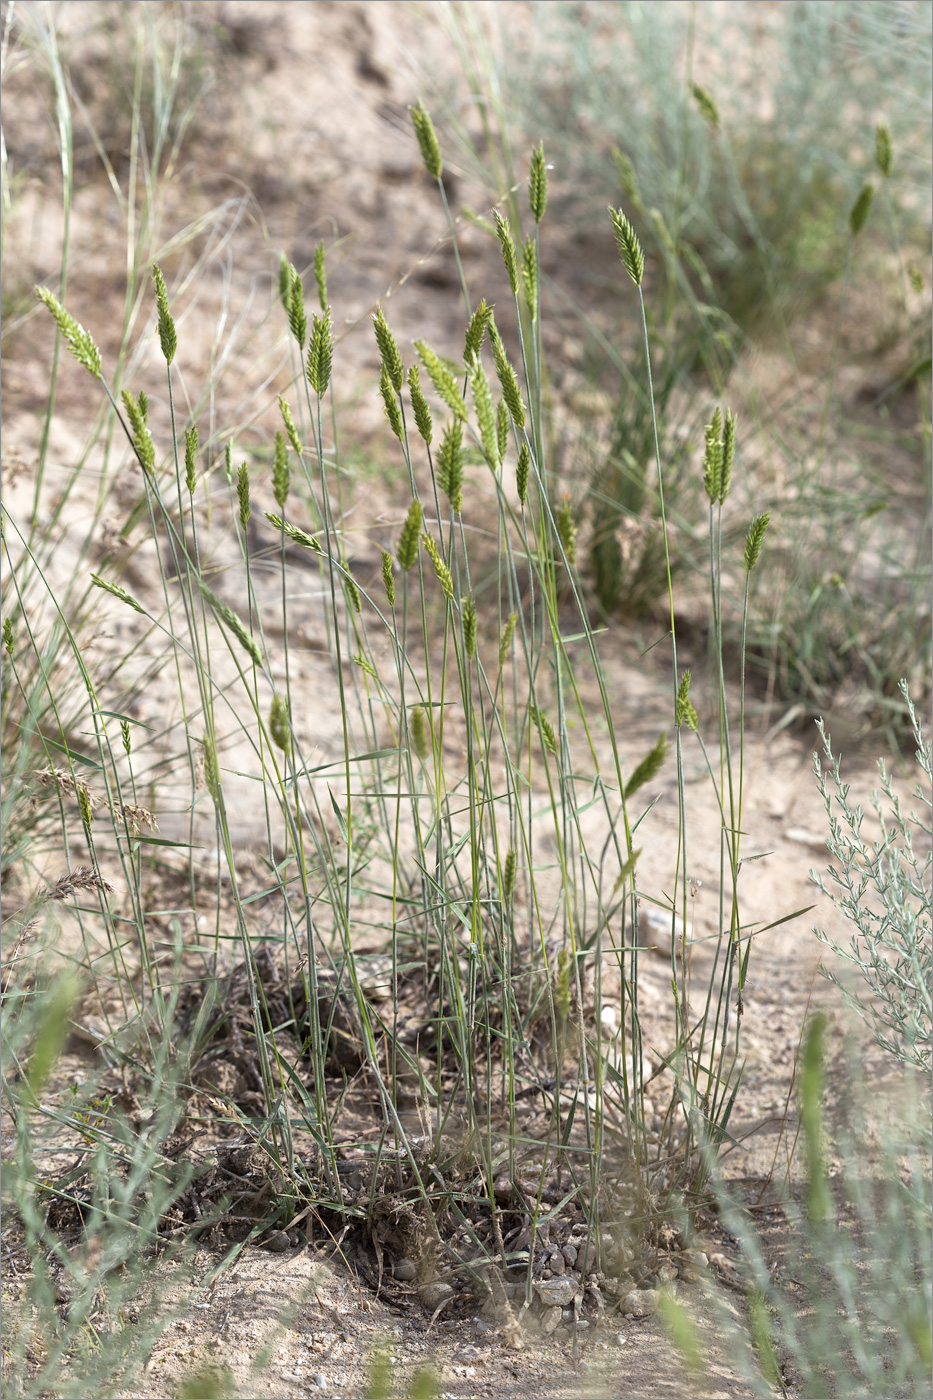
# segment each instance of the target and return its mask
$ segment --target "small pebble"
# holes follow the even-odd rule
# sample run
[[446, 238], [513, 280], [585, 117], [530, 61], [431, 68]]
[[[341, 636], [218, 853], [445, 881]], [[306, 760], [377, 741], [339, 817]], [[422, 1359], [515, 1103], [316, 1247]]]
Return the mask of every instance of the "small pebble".
[[562, 1320], [563, 1313], [560, 1306], [553, 1306], [548, 1309], [544, 1315], [542, 1323], [542, 1330], [545, 1335], [549, 1335], [553, 1333]]
[[452, 1286], [445, 1282], [434, 1282], [426, 1285], [420, 1290], [420, 1296], [423, 1306], [427, 1311], [432, 1312], [455, 1293]]
[[395, 1264], [393, 1270], [393, 1275], [398, 1281], [405, 1282], [413, 1282], [417, 1276], [417, 1267], [414, 1262], [406, 1258], [401, 1258]]
[[562, 1247], [561, 1253], [565, 1261], [571, 1268], [574, 1267], [577, 1261], [577, 1250], [573, 1244], [568, 1243]]
[[620, 1310], [624, 1315], [638, 1318], [648, 1316], [656, 1312], [657, 1300], [657, 1291], [650, 1289], [636, 1289], [630, 1291], [623, 1299], [620, 1305]]
[[285, 1231], [277, 1230], [271, 1232], [263, 1242], [261, 1247], [271, 1252], [279, 1253], [287, 1251], [291, 1246], [291, 1242], [288, 1234]]

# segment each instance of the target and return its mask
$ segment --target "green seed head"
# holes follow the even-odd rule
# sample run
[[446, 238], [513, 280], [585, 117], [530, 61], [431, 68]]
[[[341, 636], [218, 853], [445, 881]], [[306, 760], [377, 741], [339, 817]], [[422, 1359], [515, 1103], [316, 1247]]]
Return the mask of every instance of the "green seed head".
[[393, 572], [393, 563], [391, 554], [383, 549], [382, 554], [382, 576], [389, 606], [394, 609], [396, 596]]
[[185, 475], [186, 485], [189, 495], [193, 494], [196, 486], [196, 454], [198, 446], [198, 431], [195, 424], [191, 427], [185, 429]]
[[225, 474], [228, 485], [232, 485], [233, 481], [233, 445], [231, 440], [225, 445], [224, 466]]
[[163, 276], [158, 265], [154, 264], [152, 269], [155, 286], [158, 320], [158, 331], [162, 352], [167, 364], [171, 364], [177, 349], [177, 337], [174, 321], [169, 309], [166, 288]]
[[[290, 471], [287, 456], [286, 440], [280, 430], [275, 433], [275, 446], [273, 466], [273, 492], [274, 498], [280, 510], [284, 508], [287, 500], [290, 488]], [[280, 404], [285, 403], [280, 398]]]
[[540, 224], [544, 216], [547, 200], [547, 168], [544, 157], [542, 142], [537, 150], [532, 154], [529, 183], [529, 198], [530, 208], [536, 224]]
[[538, 317], [538, 294], [539, 288], [537, 250], [534, 239], [529, 235], [525, 240], [523, 247], [522, 262], [522, 279], [527, 305], [533, 321]]
[[734, 459], [736, 446], [736, 429], [737, 421], [736, 414], [726, 411], [722, 441], [722, 475], [719, 499], [720, 505], [725, 500], [730, 488], [732, 467]]
[[128, 390], [124, 389], [121, 394], [122, 401], [131, 424], [133, 445], [138, 461], [146, 473], [153, 473], [155, 465], [155, 451], [152, 437], [146, 422], [147, 401], [143, 393], [137, 401]]
[[516, 484], [518, 497], [522, 505], [526, 504], [530, 471], [530, 454], [527, 444], [523, 443], [520, 449], [516, 472]]
[[577, 528], [574, 519], [572, 506], [569, 496], [565, 495], [555, 514], [555, 521], [558, 533], [568, 564], [572, 566], [576, 561], [576, 550]]
[[78, 800], [82, 821], [89, 835], [92, 821], [92, 808], [90, 796], [87, 786], [79, 781], [76, 785], [76, 793]]
[[714, 131], [719, 129], [719, 113], [714, 101], [708, 92], [697, 84], [693, 83], [691, 89], [698, 108], [702, 116]]
[[417, 756], [423, 761], [429, 757], [432, 749], [431, 726], [430, 721], [425, 709], [419, 705], [409, 710], [409, 722], [412, 745]]
[[115, 597], [142, 615], [146, 615], [145, 610], [129, 592], [119, 585], [106, 581], [93, 572], [90, 576], [92, 584]]
[[452, 577], [448, 568], [441, 557], [437, 544], [427, 532], [422, 530], [421, 539], [426, 551], [430, 558], [437, 578], [448, 601], [452, 602], [454, 594]]
[[415, 341], [415, 348], [427, 372], [438, 395], [457, 417], [465, 422], [468, 416], [466, 406], [451, 372], [443, 363], [438, 355], [423, 340]]
[[893, 151], [890, 132], [886, 125], [880, 124], [876, 129], [876, 166], [884, 177], [890, 177], [893, 163]]
[[536, 705], [531, 705], [530, 710], [532, 719], [537, 725], [544, 745], [549, 752], [556, 756], [558, 752], [557, 740], [553, 729], [547, 717]]
[[206, 733], [202, 739], [203, 755], [204, 783], [215, 804], [219, 801], [221, 790], [220, 776], [216, 750], [210, 737]]
[[315, 248], [314, 261], [314, 270], [318, 293], [321, 312], [325, 313], [328, 305], [325, 260], [325, 246], [323, 241]]
[[496, 369], [506, 406], [517, 430], [521, 432], [525, 425], [525, 412], [515, 372], [507, 357], [503, 343], [494, 322], [490, 322], [490, 337]]
[[404, 368], [394, 336], [385, 318], [383, 311], [380, 307], [373, 316], [374, 330], [383, 370], [396, 394], [400, 394], [404, 381]]
[[468, 658], [472, 659], [475, 655], [478, 629], [476, 608], [474, 599], [471, 595], [462, 600], [462, 619], [464, 646]]
[[496, 406], [496, 437], [498, 458], [500, 463], [505, 456], [508, 446], [510, 417], [508, 408], [503, 397]]
[[132, 744], [130, 726], [128, 721], [124, 720], [121, 723], [121, 734], [122, 744], [126, 755], [130, 756]]
[[321, 317], [314, 315], [311, 335], [309, 341], [307, 360], [307, 376], [312, 389], [320, 396], [324, 395], [330, 382], [333, 354], [333, 342], [330, 309]]
[[360, 590], [348, 569], [344, 577], [344, 585], [347, 596], [355, 612], [359, 615], [362, 611]]
[[429, 408], [421, 389], [419, 372], [417, 365], [412, 365], [409, 371], [408, 378], [409, 389], [416, 425], [419, 433], [426, 445], [430, 446], [433, 436], [433, 426]]
[[291, 735], [289, 710], [287, 701], [277, 693], [273, 698], [269, 718], [269, 732], [274, 743], [287, 755], [291, 749]]
[[380, 393], [383, 399], [386, 417], [395, 436], [402, 442], [404, 433], [403, 422], [398, 398], [384, 364], [380, 376]]
[[644, 271], [644, 255], [639, 241], [632, 225], [621, 209], [616, 210], [610, 207], [609, 212], [622, 262], [635, 284], [640, 287], [642, 282]]
[[769, 513], [765, 512], [756, 517], [749, 529], [746, 539], [744, 551], [744, 560], [746, 572], [750, 573], [757, 563], [760, 555], [765, 534], [769, 524], [770, 517]]
[[312, 536], [298, 527], [286, 521], [280, 516], [271, 512], [265, 512], [266, 519], [292, 541], [302, 547], [310, 549], [319, 554], [323, 553], [321, 546], [317, 538]]
[[47, 288], [37, 286], [35, 290], [37, 298], [46, 306], [53, 316], [60, 332], [68, 344], [75, 359], [82, 365], [97, 379], [102, 379], [101, 356], [99, 350], [89, 333], [65, 310], [51, 292]]
[[869, 183], [863, 187], [851, 210], [849, 218], [851, 235], [855, 238], [864, 226], [867, 220], [874, 196], [874, 187]]
[[506, 856], [504, 864], [502, 886], [504, 903], [510, 903], [514, 891], [517, 867], [517, 860], [515, 850], [509, 850]]
[[437, 474], [438, 484], [450, 501], [453, 510], [458, 514], [462, 509], [464, 476], [462, 454], [462, 426], [459, 419], [453, 418], [447, 426], [437, 454]]
[[13, 621], [8, 617], [4, 619], [2, 632], [3, 636], [3, 644], [8, 655], [12, 656], [14, 648], [15, 637]]
[[307, 316], [304, 304], [304, 293], [302, 280], [296, 269], [290, 267], [291, 279], [288, 297], [287, 310], [290, 328], [297, 342], [299, 351], [303, 353], [307, 331]]
[[685, 721], [689, 728], [696, 732], [698, 728], [698, 718], [696, 710], [689, 698], [691, 673], [688, 668], [684, 673], [678, 688], [675, 710], [675, 722], [678, 729]]
[[705, 429], [704, 468], [704, 486], [710, 502], [718, 502], [721, 498], [723, 471], [722, 411], [717, 407], [711, 420]]
[[302, 450], [290, 407], [284, 397], [279, 395], [278, 402], [284, 426], [290, 443], [297, 455], [301, 456]]
[[465, 335], [464, 364], [468, 367], [481, 350], [487, 327], [491, 323], [492, 311], [484, 298], [472, 316]]
[[630, 159], [617, 147], [613, 147], [612, 154], [618, 173], [622, 191], [628, 201], [636, 208], [640, 208], [642, 202], [638, 186], [635, 169]]
[[498, 657], [500, 669], [505, 664], [511, 645], [517, 621], [517, 613], [511, 612], [504, 626], [500, 640]]
[[418, 544], [422, 518], [422, 509], [420, 501], [414, 499], [411, 504], [397, 544], [396, 556], [399, 564], [403, 571], [407, 572], [412, 568], [417, 558]]
[[431, 117], [420, 100], [417, 105], [409, 108], [424, 165], [429, 174], [435, 179], [440, 180], [443, 170], [443, 161]]
[[246, 530], [250, 516], [250, 495], [248, 465], [245, 461], [240, 467], [237, 476], [237, 492], [239, 507], [239, 518], [241, 529]]
[[510, 228], [509, 221], [496, 209], [494, 216], [497, 235], [499, 239], [504, 265], [506, 269], [510, 287], [513, 296], [517, 295], [518, 289], [518, 279], [516, 251]]
[[480, 431], [480, 438], [484, 454], [491, 469], [496, 472], [499, 466], [495, 410], [488, 382], [480, 360], [476, 358], [469, 369], [470, 382]]

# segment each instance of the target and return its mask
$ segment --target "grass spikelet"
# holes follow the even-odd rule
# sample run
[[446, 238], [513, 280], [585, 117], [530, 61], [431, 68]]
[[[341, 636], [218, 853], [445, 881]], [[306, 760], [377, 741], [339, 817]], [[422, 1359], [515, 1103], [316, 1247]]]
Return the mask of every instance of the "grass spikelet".
[[144, 471], [153, 473], [155, 464], [155, 450], [151, 434], [146, 423], [146, 415], [148, 404], [144, 394], [140, 393], [138, 400], [134, 399], [130, 391], [123, 389], [121, 396], [126, 412], [131, 424], [134, 450], [138, 460]]
[[691, 86], [692, 94], [702, 117], [714, 131], [718, 130], [720, 121], [718, 109], [711, 95], [703, 88], [694, 82]]
[[321, 312], [325, 313], [328, 305], [326, 275], [326, 252], [324, 243], [322, 240], [315, 249], [314, 258], [314, 272], [318, 293]]
[[396, 394], [400, 394], [404, 381], [404, 368], [395, 338], [380, 306], [372, 317], [374, 330], [383, 370]]
[[728, 494], [731, 482], [731, 474], [736, 448], [737, 419], [735, 414], [727, 411], [725, 417], [722, 440], [722, 462], [721, 483], [719, 497], [719, 504], [724, 502]]
[[203, 597], [217, 617], [237, 639], [258, 667], [263, 667], [262, 653], [257, 643], [239, 616], [205, 584], [199, 578], [198, 583]]
[[508, 447], [510, 416], [509, 411], [504, 399], [500, 398], [496, 408], [496, 437], [498, 458], [501, 463], [505, 455]]
[[4, 621], [2, 630], [3, 642], [4, 647], [8, 655], [12, 656], [14, 648], [15, 637], [14, 626], [11, 618], [7, 617]]
[[534, 240], [531, 236], [527, 236], [523, 245], [522, 264], [522, 282], [529, 311], [533, 320], [537, 319], [538, 309], [538, 269], [537, 250]]
[[344, 582], [346, 593], [355, 612], [359, 615], [362, 611], [361, 595], [355, 580], [347, 569], [344, 576]]
[[463, 496], [462, 426], [459, 419], [453, 418], [446, 428], [437, 455], [437, 474], [438, 484], [450, 501], [453, 510], [459, 514], [462, 509]]
[[520, 433], [524, 429], [526, 419], [524, 405], [522, 401], [516, 374], [507, 357], [503, 343], [494, 322], [491, 321], [489, 329], [490, 341], [497, 373], [505, 402], [513, 422]]
[[532, 155], [530, 168], [529, 187], [529, 200], [530, 208], [536, 224], [540, 224], [545, 212], [547, 200], [547, 170], [542, 142]]
[[198, 446], [198, 432], [196, 424], [191, 427], [185, 429], [185, 477], [186, 485], [189, 495], [193, 495], [196, 485], [196, 454]]
[[429, 408], [420, 386], [420, 377], [417, 365], [412, 365], [408, 374], [409, 391], [417, 429], [426, 445], [430, 447], [433, 437], [433, 425]]
[[443, 170], [443, 163], [439, 145], [431, 118], [422, 101], [409, 108], [423, 162], [428, 173], [436, 180], [440, 180]]
[[442, 558], [436, 543], [426, 531], [421, 531], [421, 540], [431, 560], [435, 573], [448, 600], [452, 602], [454, 593], [452, 578], [449, 570]]
[[438, 395], [457, 417], [463, 421], [467, 421], [467, 412], [465, 403], [458, 389], [453, 376], [443, 363], [438, 355], [423, 340], [415, 341], [415, 348], [427, 372]]
[[518, 289], [518, 279], [516, 249], [512, 238], [509, 221], [497, 209], [494, 215], [496, 232], [499, 240], [504, 264], [513, 296], [517, 295]]
[[237, 472], [237, 493], [239, 508], [239, 520], [241, 528], [246, 531], [250, 516], [250, 497], [249, 474], [247, 462], [243, 462]]
[[609, 211], [619, 252], [622, 262], [636, 286], [641, 286], [644, 272], [644, 255], [639, 241], [632, 225], [621, 209], [614, 209], [610, 206]]
[[426, 710], [421, 706], [416, 706], [410, 710], [409, 720], [412, 745], [417, 756], [423, 761], [430, 756], [432, 745], [432, 727]]
[[554, 999], [555, 1007], [562, 1022], [566, 1022], [569, 1015], [571, 1002], [571, 955], [568, 948], [562, 947], [558, 955], [554, 978]]
[[312, 388], [318, 396], [323, 396], [329, 384], [332, 366], [333, 348], [331, 313], [329, 307], [322, 317], [314, 315], [307, 356], [307, 378]]
[[225, 447], [224, 458], [224, 467], [225, 475], [228, 485], [232, 485], [233, 479], [233, 445], [232, 441], [228, 441]]
[[[139, 603], [127, 590], [116, 584], [106, 581], [95, 573], [90, 574], [92, 585], [110, 594], [129, 606], [141, 615], [148, 616], [145, 610]], [[4, 636], [6, 641], [6, 624], [4, 624], [5, 630]], [[7, 650], [13, 649], [9, 645]]]
[[744, 561], [746, 572], [750, 573], [758, 561], [762, 547], [765, 534], [769, 524], [770, 517], [769, 513], [765, 512], [756, 517], [749, 529], [745, 542], [744, 553]]
[[510, 902], [514, 891], [517, 868], [517, 859], [515, 851], [510, 849], [507, 853], [504, 864], [502, 888], [503, 892], [503, 899], [506, 904]]
[[282, 531], [291, 540], [302, 547], [310, 549], [319, 554], [323, 552], [320, 544], [316, 537], [311, 535], [285, 520], [277, 514], [270, 512], [265, 512], [266, 519], [276, 528]]
[[286, 307], [290, 328], [299, 347], [299, 351], [303, 354], [307, 330], [307, 316], [304, 304], [304, 292], [302, 280], [296, 269], [292, 266], [290, 270], [290, 283], [288, 291], [288, 301]]
[[696, 710], [689, 698], [689, 692], [691, 677], [691, 671], [687, 668], [682, 677], [678, 689], [675, 708], [675, 723], [678, 728], [685, 722], [692, 731], [696, 732], [698, 728], [698, 718]]
[[574, 518], [571, 500], [566, 494], [555, 512], [555, 521], [558, 533], [568, 564], [572, 566], [576, 561], [577, 527]]
[[205, 734], [202, 740], [203, 756], [203, 777], [205, 786], [215, 804], [218, 802], [221, 790], [219, 768], [215, 746], [209, 736]]
[[620, 184], [623, 193], [634, 207], [639, 208], [642, 203], [635, 170], [631, 160], [615, 145], [612, 150], [612, 156], [618, 172]]
[[520, 449], [516, 472], [516, 484], [517, 492], [521, 505], [526, 505], [530, 471], [530, 453], [527, 444], [523, 443]]
[[76, 794], [79, 806], [82, 822], [89, 835], [92, 822], [92, 807], [90, 795], [86, 786], [82, 785], [78, 785]]
[[468, 658], [472, 659], [475, 655], [477, 638], [477, 613], [474, 598], [470, 595], [462, 600], [462, 620], [464, 643], [464, 647]]
[[107, 893], [114, 893], [113, 885], [89, 866], [79, 866], [72, 871], [61, 876], [45, 895], [47, 901], [63, 901], [78, 891], [92, 889]]
[[[273, 492], [274, 498], [280, 510], [284, 508], [287, 500], [290, 488], [290, 472], [287, 456], [287, 449], [285, 439], [280, 430], [275, 433], [275, 445], [273, 465]], [[290, 414], [285, 424], [290, 421]], [[280, 400], [280, 404], [285, 401]]]
[[160, 268], [156, 263], [152, 268], [157, 306], [158, 322], [158, 333], [162, 352], [167, 364], [171, 364], [177, 349], [177, 336], [174, 320], [169, 309], [166, 286]]
[[473, 315], [468, 326], [465, 337], [464, 357], [464, 363], [468, 368], [472, 362], [480, 353], [487, 327], [491, 323], [492, 315], [492, 309], [483, 298]]
[[422, 507], [419, 500], [413, 499], [410, 507], [397, 544], [396, 556], [399, 564], [403, 571], [408, 572], [413, 566], [417, 557], [418, 543], [422, 519]]
[[890, 177], [893, 165], [893, 150], [890, 132], [887, 126], [883, 124], [879, 124], [876, 129], [876, 138], [875, 157], [876, 165], [881, 174], [886, 178]]
[[558, 752], [558, 743], [552, 726], [547, 717], [535, 704], [530, 707], [532, 717], [538, 728], [543, 744], [550, 753], [557, 756]]
[[394, 609], [396, 600], [396, 595], [393, 572], [393, 562], [391, 554], [387, 550], [382, 550], [382, 576], [389, 606]]
[[125, 754], [129, 756], [131, 752], [132, 744], [130, 725], [126, 719], [121, 722], [121, 738]]
[[469, 369], [469, 375], [480, 432], [480, 438], [484, 454], [491, 469], [497, 472], [499, 464], [495, 410], [487, 378], [479, 359], [475, 358]]
[[500, 669], [504, 665], [510, 650], [518, 616], [516, 612], [512, 612], [506, 621], [500, 639], [498, 657]]
[[301, 444], [297, 432], [290, 406], [281, 394], [278, 398], [279, 408], [288, 438], [294, 451], [300, 456], [302, 451]]
[[862, 189], [851, 209], [849, 217], [850, 230], [853, 238], [858, 235], [866, 223], [874, 197], [874, 187], [868, 182]]
[[625, 786], [624, 793], [626, 800], [632, 796], [638, 789], [655, 777], [663, 765], [667, 751], [667, 736], [662, 732], [656, 744], [635, 768], [629, 781]]
[[36, 296], [46, 306], [53, 316], [75, 359], [97, 379], [102, 379], [101, 356], [99, 350], [90, 334], [69, 314], [51, 292], [45, 287], [37, 286], [35, 290]]
[[379, 388], [384, 404], [386, 418], [397, 440], [402, 441], [404, 432], [400, 406], [388, 372], [383, 364], [380, 376]]
[[723, 470], [722, 417], [721, 410], [717, 407], [711, 420], [705, 430], [705, 442], [703, 466], [704, 470], [704, 486], [710, 502], [718, 502], [721, 498]]

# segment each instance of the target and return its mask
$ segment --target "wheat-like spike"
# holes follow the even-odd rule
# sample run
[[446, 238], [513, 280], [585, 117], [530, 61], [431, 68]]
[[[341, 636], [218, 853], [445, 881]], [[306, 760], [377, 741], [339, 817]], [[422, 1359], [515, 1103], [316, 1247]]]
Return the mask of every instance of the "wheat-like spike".
[[705, 429], [704, 466], [704, 485], [708, 498], [712, 503], [721, 500], [723, 467], [722, 418], [721, 409], [717, 407], [711, 420]]
[[323, 553], [322, 547], [317, 539], [294, 525], [286, 521], [280, 515], [270, 512], [265, 512], [265, 517], [276, 529], [280, 529], [287, 537], [300, 546], [310, 549], [319, 554]]
[[196, 424], [185, 430], [185, 475], [186, 487], [190, 496], [194, 493], [196, 486], [196, 454], [198, 447], [198, 432]]
[[521, 432], [525, 425], [526, 417], [515, 371], [507, 357], [503, 343], [494, 322], [491, 320], [489, 328], [490, 341], [493, 351], [494, 362], [505, 402], [516, 429]]
[[719, 129], [720, 119], [718, 109], [711, 95], [704, 89], [696, 83], [691, 83], [691, 90], [700, 113], [714, 131]]
[[121, 738], [125, 754], [128, 758], [131, 752], [132, 744], [130, 725], [127, 720], [121, 720]]
[[495, 410], [489, 385], [480, 360], [476, 357], [469, 368], [470, 381], [480, 432], [480, 438], [484, 454], [490, 467], [494, 472], [498, 470], [499, 464]]
[[525, 296], [529, 311], [533, 320], [537, 320], [538, 310], [538, 266], [537, 251], [534, 239], [529, 234], [524, 241], [522, 259], [522, 279]]
[[769, 525], [770, 515], [767, 511], [756, 517], [749, 529], [746, 539], [744, 550], [744, 560], [746, 572], [750, 573], [757, 563], [760, 555], [765, 534]]
[[723, 503], [730, 489], [732, 469], [736, 448], [737, 419], [735, 414], [727, 411], [723, 425], [721, 481], [719, 496], [719, 504]]
[[429, 408], [420, 386], [420, 377], [417, 365], [412, 365], [409, 370], [408, 377], [409, 391], [417, 428], [419, 433], [426, 445], [430, 446], [433, 436], [433, 425]]
[[464, 364], [468, 367], [474, 358], [480, 354], [487, 327], [491, 322], [493, 308], [489, 306], [484, 298], [481, 302], [472, 316], [465, 335], [464, 357]]
[[501, 463], [508, 449], [510, 418], [509, 411], [504, 398], [500, 398], [496, 406], [496, 437], [498, 458]]
[[356, 614], [361, 614], [362, 609], [361, 596], [358, 586], [349, 569], [344, 566], [345, 570], [344, 575], [344, 585], [346, 593]]
[[382, 550], [382, 575], [388, 602], [391, 608], [395, 608], [396, 595], [393, 572], [393, 563], [391, 554], [387, 550]]
[[412, 568], [417, 558], [418, 542], [422, 519], [422, 507], [419, 500], [413, 499], [410, 507], [398, 541], [396, 555], [400, 567], [406, 572]]
[[87, 787], [83, 785], [78, 785], [76, 796], [78, 801], [82, 821], [89, 834], [92, 821], [92, 806], [90, 796]]
[[91, 573], [90, 577], [93, 585], [110, 594], [129, 606], [141, 615], [148, 616], [147, 612], [135, 598], [125, 589], [118, 585], [105, 580], [95, 573]]
[[477, 614], [475, 601], [472, 594], [462, 600], [462, 620], [464, 643], [464, 647], [468, 658], [472, 659], [475, 655], [478, 629]]
[[423, 162], [428, 173], [436, 180], [440, 180], [443, 170], [443, 163], [439, 145], [431, 118], [422, 101], [416, 105], [409, 107]]
[[611, 153], [618, 172], [621, 189], [625, 196], [636, 209], [640, 209], [642, 204], [635, 168], [628, 156], [623, 153], [618, 147], [614, 146]]
[[511, 849], [507, 852], [504, 864], [502, 886], [504, 903], [508, 904], [511, 900], [514, 891], [517, 868], [517, 860], [516, 853]]
[[851, 234], [855, 238], [864, 226], [867, 220], [874, 196], [874, 187], [868, 182], [863, 188], [852, 207], [849, 218]]
[[547, 200], [547, 167], [545, 161], [542, 141], [537, 150], [532, 153], [529, 182], [529, 200], [530, 208], [536, 224], [540, 224], [545, 212]]
[[383, 365], [380, 376], [379, 388], [384, 404], [386, 417], [394, 434], [399, 441], [403, 440], [404, 431], [402, 416], [397, 396], [385, 366]]
[[228, 485], [232, 485], [233, 481], [233, 441], [229, 440], [225, 446], [224, 459], [224, 467], [225, 475]]
[[448, 600], [452, 602], [454, 594], [452, 577], [449, 569], [444, 562], [441, 556], [437, 545], [433, 539], [427, 532], [422, 530], [421, 539], [430, 558], [436, 575]]
[[691, 672], [688, 668], [683, 675], [678, 690], [675, 709], [675, 723], [678, 728], [685, 722], [695, 733], [698, 729], [698, 718], [696, 710], [689, 698], [689, 692], [691, 677]]
[[281, 394], [278, 399], [280, 411], [287, 435], [293, 449], [300, 458], [302, 452], [302, 448], [289, 404]]
[[518, 277], [516, 251], [508, 220], [496, 209], [494, 216], [496, 232], [499, 240], [504, 264], [513, 296], [517, 295], [518, 289]]
[[162, 352], [167, 364], [171, 364], [177, 349], [177, 336], [174, 320], [169, 309], [167, 291], [162, 272], [157, 264], [153, 264], [152, 270], [155, 287], [158, 319], [158, 333]]
[[374, 330], [382, 366], [396, 394], [400, 394], [404, 381], [404, 367], [395, 338], [380, 306], [372, 316]]
[[448, 497], [454, 511], [459, 514], [462, 509], [463, 497], [462, 426], [459, 419], [453, 418], [446, 428], [437, 455], [437, 474], [438, 484]]
[[99, 381], [102, 377], [101, 356], [98, 348], [90, 335], [64, 308], [54, 295], [47, 288], [36, 286], [35, 293], [52, 314], [75, 359]]
[[321, 318], [314, 314], [311, 334], [309, 339], [307, 359], [307, 378], [312, 388], [319, 397], [324, 395], [330, 382], [333, 354], [333, 342], [331, 320], [331, 312], [329, 307]]
[[250, 493], [248, 464], [244, 461], [238, 469], [237, 478], [237, 493], [239, 508], [239, 520], [241, 528], [245, 531], [247, 529], [250, 516]]
[[610, 205], [609, 212], [615, 235], [620, 256], [627, 271], [635, 284], [640, 287], [644, 273], [644, 255], [639, 241], [632, 225], [621, 209], [613, 209]]
[[555, 522], [557, 530], [568, 564], [572, 566], [576, 561], [576, 550], [577, 530], [570, 498], [566, 494], [555, 512]]
[[263, 667], [262, 653], [254, 638], [238, 615], [205, 584], [199, 579], [199, 587], [204, 598], [216, 615], [234, 635], [258, 667]]
[[512, 612], [505, 623], [500, 640], [498, 657], [500, 669], [505, 664], [512, 641], [518, 617], [517, 612]]
[[531, 715], [537, 725], [545, 747], [554, 755], [558, 755], [558, 745], [554, 731], [547, 717], [536, 705], [532, 704], [531, 709]]
[[641, 787], [652, 779], [660, 770], [665, 760], [667, 749], [667, 737], [663, 732], [656, 744], [635, 768], [629, 781], [624, 788], [624, 798], [628, 800]]
[[276, 431], [273, 467], [273, 492], [274, 498], [280, 510], [284, 509], [290, 490], [290, 471], [287, 456], [287, 448], [285, 438], [280, 431]]
[[150, 473], [154, 471], [155, 461], [155, 448], [146, 420], [146, 412], [147, 404], [144, 394], [140, 394], [139, 400], [134, 399], [129, 390], [124, 389], [120, 395], [133, 431], [134, 451], [143, 470]]
[[219, 800], [221, 791], [221, 784], [219, 766], [215, 747], [209, 735], [205, 734], [202, 739], [204, 784], [216, 805]]
[[325, 313], [328, 305], [325, 261], [326, 253], [324, 242], [322, 240], [316, 247], [314, 257], [314, 270], [318, 293], [321, 312]]
[[465, 403], [458, 389], [453, 376], [443, 363], [438, 355], [423, 341], [419, 340], [413, 343], [438, 395], [457, 417], [466, 422], [468, 416]]
[[516, 469], [516, 485], [518, 497], [522, 506], [526, 503], [529, 480], [531, 459], [527, 444], [522, 443]]
[[287, 755], [291, 749], [291, 736], [289, 710], [287, 700], [275, 693], [271, 705], [268, 725], [270, 735], [274, 743]]
[[431, 752], [433, 727], [423, 706], [415, 706], [409, 712], [409, 724], [413, 748], [417, 756], [423, 761], [427, 759]]
[[875, 154], [877, 167], [881, 174], [886, 178], [890, 177], [893, 165], [893, 149], [889, 127], [880, 123], [876, 129], [876, 149]]
[[303, 353], [307, 331], [307, 315], [304, 303], [304, 293], [303, 282], [296, 268], [290, 268], [291, 278], [288, 296], [287, 311], [290, 328], [299, 348], [299, 353]]
[[12, 657], [14, 649], [15, 639], [14, 625], [11, 617], [4, 618], [2, 630], [3, 644], [8, 655]]

